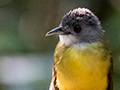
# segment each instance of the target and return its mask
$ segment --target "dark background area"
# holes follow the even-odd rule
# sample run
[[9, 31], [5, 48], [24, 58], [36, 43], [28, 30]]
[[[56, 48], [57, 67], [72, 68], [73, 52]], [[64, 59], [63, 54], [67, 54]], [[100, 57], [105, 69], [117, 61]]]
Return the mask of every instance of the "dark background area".
[[58, 41], [58, 37], [53, 36], [49, 37], [45, 37], [46, 32], [58, 26], [64, 14], [65, 14], [70, 10], [71, 10], [75, 8], [82, 7], [88, 8], [100, 19], [103, 29], [106, 31], [105, 34], [108, 39], [110, 43], [114, 60], [114, 90], [119, 90], [120, 88], [120, 0], [0, 0], [0, 90], [48, 90], [52, 74], [51, 72], [52, 68], [53, 58], [54, 49]]

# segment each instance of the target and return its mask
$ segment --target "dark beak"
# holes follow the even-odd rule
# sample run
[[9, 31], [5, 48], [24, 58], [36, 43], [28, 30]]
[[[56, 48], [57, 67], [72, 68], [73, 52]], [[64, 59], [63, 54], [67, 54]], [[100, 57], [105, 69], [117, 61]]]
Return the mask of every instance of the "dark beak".
[[45, 36], [58, 35], [63, 34], [64, 33], [62, 29], [62, 26], [58, 26], [60, 27], [57, 27], [53, 29], [48, 32], [47, 32]]

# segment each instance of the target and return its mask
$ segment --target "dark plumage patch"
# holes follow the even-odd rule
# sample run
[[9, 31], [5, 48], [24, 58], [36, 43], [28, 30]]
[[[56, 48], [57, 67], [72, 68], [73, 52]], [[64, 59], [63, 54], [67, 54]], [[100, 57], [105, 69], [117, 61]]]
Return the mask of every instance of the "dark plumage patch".
[[78, 8], [76, 9], [72, 10], [74, 11], [70, 11], [65, 15], [64, 16], [62, 19], [62, 25], [63, 27], [68, 26], [72, 26], [77, 24], [81, 24], [82, 23], [88, 25], [100, 25], [100, 21], [98, 19], [89, 9], [83, 8]]

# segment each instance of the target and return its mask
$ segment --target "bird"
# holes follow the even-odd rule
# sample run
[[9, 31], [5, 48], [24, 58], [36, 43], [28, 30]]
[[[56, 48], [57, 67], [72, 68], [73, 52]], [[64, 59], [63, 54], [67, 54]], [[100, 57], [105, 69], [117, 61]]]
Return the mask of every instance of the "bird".
[[59, 37], [59, 41], [57, 45], [56, 46], [54, 54], [54, 61], [52, 71], [52, 78], [49, 90], [113, 90], [113, 60], [111, 52], [110, 45], [104, 34], [105, 32], [102, 28], [101, 23], [99, 19], [93, 12], [86, 8], [81, 8], [79, 7], [72, 10], [71, 10], [63, 16], [61, 22], [58, 27], [55, 28], [47, 32], [45, 36], [50, 36], [54, 35]]

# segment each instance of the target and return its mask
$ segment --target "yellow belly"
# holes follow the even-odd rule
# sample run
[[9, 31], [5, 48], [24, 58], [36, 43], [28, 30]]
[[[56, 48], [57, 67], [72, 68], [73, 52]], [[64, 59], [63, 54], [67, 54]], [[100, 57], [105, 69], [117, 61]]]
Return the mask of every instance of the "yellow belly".
[[107, 78], [108, 71], [110, 64], [110, 56], [108, 52], [103, 49], [105, 48], [99, 48], [102, 47], [102, 44], [98, 43], [93, 43], [95, 44], [90, 44], [86, 45], [76, 46], [67, 48], [63, 46], [60, 46], [59, 49], [56, 49], [55, 54], [55, 68], [57, 72], [57, 84], [60, 90], [106, 90], [108, 84], [107, 82], [108, 76]]

